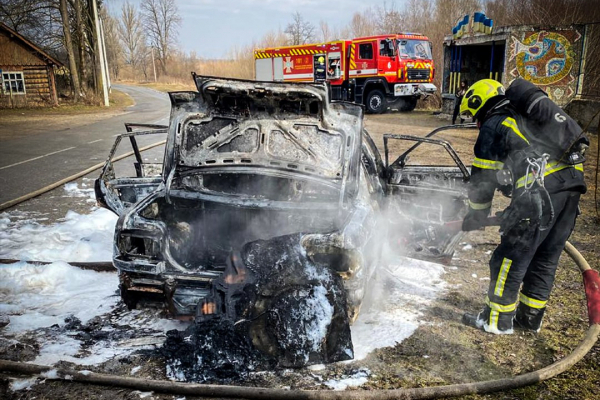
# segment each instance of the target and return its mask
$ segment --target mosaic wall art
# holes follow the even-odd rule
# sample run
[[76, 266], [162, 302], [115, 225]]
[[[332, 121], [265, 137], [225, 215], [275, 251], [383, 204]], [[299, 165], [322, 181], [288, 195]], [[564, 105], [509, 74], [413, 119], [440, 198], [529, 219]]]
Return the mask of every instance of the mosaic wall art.
[[542, 30], [535, 32], [514, 32], [511, 37], [509, 63], [508, 70], [510, 71], [511, 81], [519, 76], [543, 87], [551, 98], [560, 104], [565, 104], [574, 95], [576, 87], [576, 79], [579, 67], [579, 57], [581, 35], [576, 30], [558, 31], [550, 31]]

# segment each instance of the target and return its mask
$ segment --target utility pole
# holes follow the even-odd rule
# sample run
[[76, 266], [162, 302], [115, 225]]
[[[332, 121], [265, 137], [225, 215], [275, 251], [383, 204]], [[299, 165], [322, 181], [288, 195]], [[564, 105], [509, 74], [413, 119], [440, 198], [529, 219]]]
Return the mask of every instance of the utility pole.
[[101, 73], [99, 78], [101, 79], [103, 92], [104, 104], [105, 106], [109, 106], [108, 86], [107, 84], [105, 62], [104, 57], [103, 40], [101, 35], [101, 31], [98, 14], [97, 4], [97, 0], [92, 0], [93, 15], [95, 26], [96, 33], [97, 37], [97, 53], [100, 66]]
[[103, 50], [104, 65], [105, 71], [105, 76], [109, 93], [111, 93], [111, 86], [110, 74], [108, 64], [106, 49], [105, 38], [102, 20], [100, 18], [99, 23], [100, 21], [101, 38], [101, 42]]
[[154, 77], [154, 81], [155, 83], [157, 82], [157, 78], [155, 65], [154, 54], [153, 50], [154, 48], [155, 47], [151, 46], [151, 55], [153, 70]]

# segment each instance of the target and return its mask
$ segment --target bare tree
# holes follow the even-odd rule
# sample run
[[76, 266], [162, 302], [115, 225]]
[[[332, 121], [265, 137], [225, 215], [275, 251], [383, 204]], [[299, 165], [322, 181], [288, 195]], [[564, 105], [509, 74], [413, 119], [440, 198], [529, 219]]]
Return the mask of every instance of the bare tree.
[[141, 16], [135, 6], [127, 1], [122, 5], [120, 18], [117, 29], [119, 38], [123, 46], [123, 58], [125, 63], [131, 65], [134, 69], [140, 65], [142, 60], [145, 56], [146, 48]]
[[408, 31], [417, 32], [425, 34], [430, 34], [434, 31], [445, 30], [445, 27], [438, 27], [437, 22], [433, 17], [435, 14], [435, 3], [431, 0], [409, 0], [405, 5], [403, 12], [403, 31]]
[[28, 0], [4, 0], [0, 2], [0, 21], [2, 21], [16, 31], [21, 32], [39, 24], [39, 17], [42, 12], [52, 5], [48, 1]]
[[361, 13], [358, 12], [354, 14], [349, 26], [348, 33], [353, 37], [361, 37], [368, 36], [372, 35], [376, 33], [376, 21], [372, 9], [368, 9]]
[[378, 34], [387, 34], [399, 32], [406, 30], [405, 23], [405, 14], [401, 13], [396, 7], [395, 2], [392, 1], [389, 6], [385, 1], [382, 6], [378, 6], [374, 9], [375, 21], [375, 28]]
[[145, 29], [152, 46], [156, 48], [158, 52], [157, 56], [162, 72], [166, 74], [167, 69], [166, 64], [175, 47], [176, 43], [177, 32], [176, 28], [180, 25], [181, 20], [175, 0], [142, 0], [141, 5], [142, 16]]
[[107, 63], [110, 69], [109, 73], [117, 80], [120, 72], [121, 60], [124, 52], [123, 47], [119, 39], [118, 25], [119, 23], [116, 19], [107, 13], [104, 8], [101, 17], [103, 24], [107, 58]]
[[328, 42], [332, 40], [333, 38], [333, 33], [327, 22], [322, 20], [319, 25], [320, 31], [320, 38], [319, 38], [321, 42]]
[[288, 38], [286, 33], [280, 30], [276, 31], [271, 31], [266, 33], [263, 37], [258, 43], [253, 46], [256, 48], [261, 48], [281, 46], [281, 45], [285, 44]]
[[82, 93], [87, 92], [89, 78], [88, 77], [87, 59], [86, 55], [87, 37], [87, 29], [86, 22], [88, 20], [84, 3], [85, 0], [73, 0], [71, 4], [75, 12], [75, 32], [77, 51], [77, 57], [80, 80], [80, 89]]
[[60, 0], [59, 6], [63, 25], [65, 47], [67, 52], [72, 85], [74, 96], [74, 100], [78, 101], [81, 94], [79, 77], [71, 35], [71, 29], [67, 5], [67, 0]]
[[300, 45], [308, 43], [315, 40], [315, 28], [313, 24], [305, 20], [299, 12], [294, 12], [292, 22], [288, 24], [284, 32], [288, 35], [288, 45]]
[[58, 56], [63, 49], [63, 39], [62, 22], [59, 10], [59, 4], [57, 0], [0, 0], [0, 20], [19, 33], [24, 35], [40, 46], [54, 55]]

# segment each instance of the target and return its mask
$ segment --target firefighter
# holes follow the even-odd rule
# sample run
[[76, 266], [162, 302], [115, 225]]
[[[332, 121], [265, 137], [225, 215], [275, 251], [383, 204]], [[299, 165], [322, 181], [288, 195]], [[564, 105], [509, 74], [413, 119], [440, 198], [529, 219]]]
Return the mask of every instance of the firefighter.
[[[481, 229], [488, 219], [495, 190], [512, 191], [511, 205], [501, 215], [501, 242], [494, 252], [489, 262], [490, 282], [483, 310], [477, 314], [463, 314], [462, 323], [496, 334], [513, 334], [513, 323], [522, 329], [539, 332], [543, 317], [553, 284], [560, 254], [575, 225], [580, 195], [586, 191], [582, 164], [571, 165], [544, 158], [535, 158], [535, 146], [517, 123], [518, 115], [504, 94], [504, 88], [499, 82], [485, 78], [472, 85], [463, 98], [460, 108], [461, 116], [475, 118], [480, 130], [474, 149], [474, 157], [469, 193], [469, 209], [461, 227], [465, 231]], [[507, 183], [497, 178], [511, 176]]]

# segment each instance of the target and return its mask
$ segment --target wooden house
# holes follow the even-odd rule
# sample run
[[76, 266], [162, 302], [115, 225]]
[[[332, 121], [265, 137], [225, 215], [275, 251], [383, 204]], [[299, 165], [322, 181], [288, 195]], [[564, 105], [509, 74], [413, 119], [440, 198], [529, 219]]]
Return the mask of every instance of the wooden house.
[[36, 106], [58, 106], [58, 99], [55, 78], [55, 69], [63, 67], [62, 63], [51, 56], [27, 39], [4, 24], [0, 22], [0, 108]]

